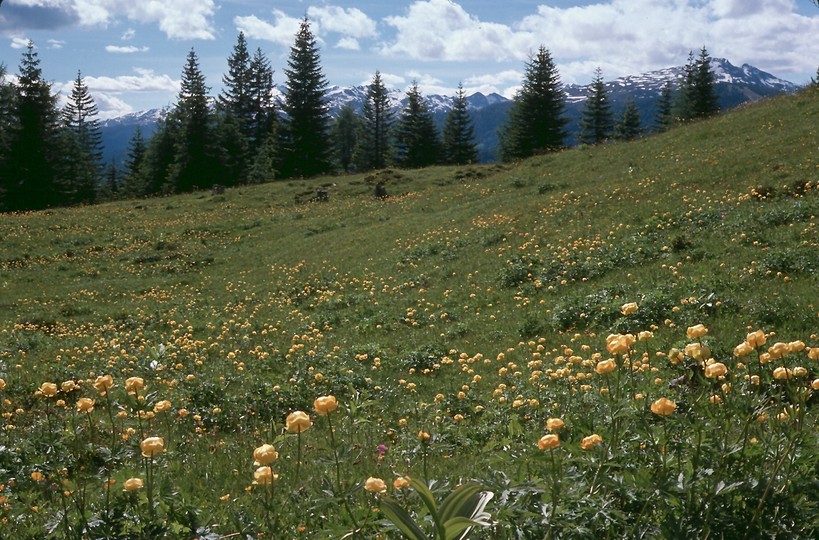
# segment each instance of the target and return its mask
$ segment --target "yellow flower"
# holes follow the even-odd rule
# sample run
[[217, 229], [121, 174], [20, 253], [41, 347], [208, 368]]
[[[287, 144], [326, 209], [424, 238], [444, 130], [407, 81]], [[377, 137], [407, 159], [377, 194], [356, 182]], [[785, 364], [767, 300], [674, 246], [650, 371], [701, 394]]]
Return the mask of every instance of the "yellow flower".
[[802, 341], [794, 341], [789, 343], [788, 344], [788, 348], [790, 353], [793, 353], [800, 352], [806, 348], [806, 344]]
[[795, 377], [805, 377], [809, 374], [806, 368], [801, 366], [793, 367], [792, 374]]
[[4, 390], [6, 386], [6, 382], [4, 379], [0, 378], [0, 391]]
[[606, 339], [606, 343], [607, 351], [611, 354], [621, 354], [626, 353], [634, 342], [634, 336], [630, 334], [611, 334]]
[[271, 467], [267, 466], [259, 466], [254, 472], [254, 484], [265, 485], [273, 484], [271, 483], [278, 479], [278, 474], [273, 473]]
[[106, 394], [108, 390], [113, 387], [113, 379], [111, 375], [106, 375], [104, 376], [98, 376], [95, 380], [93, 384], [94, 388], [102, 395]]
[[125, 385], [126, 391], [130, 394], [134, 394], [144, 389], [144, 380], [140, 377], [131, 377], [125, 380]]
[[141, 442], [140, 446], [143, 457], [150, 458], [163, 452], [164, 450], [164, 439], [160, 437], [148, 437]]
[[630, 303], [626, 303], [621, 306], [621, 313], [626, 316], [638, 312], [638, 307], [637, 303], [632, 302]]
[[48, 397], [52, 397], [57, 394], [58, 390], [56, 383], [46, 382], [41, 385], [39, 391], [43, 396]]
[[697, 339], [707, 334], [709, 330], [702, 324], [698, 324], [687, 328], [687, 337], [690, 339]]
[[583, 438], [580, 445], [582, 450], [588, 450], [602, 443], [602, 439], [600, 435], [596, 434], [591, 435]]
[[77, 412], [82, 413], [89, 413], [93, 411], [95, 404], [95, 400], [87, 397], [83, 397], [78, 400], [76, 404]]
[[607, 359], [609, 360], [599, 361], [595, 367], [595, 372], [598, 374], [604, 374], [612, 372], [616, 369], [617, 365], [614, 359]]
[[78, 387], [76, 382], [72, 380], [66, 380], [68, 381], [64, 381], [61, 385], [61, 390], [66, 393], [68, 393], [77, 389]]
[[664, 397], [663, 397], [653, 402], [650, 408], [653, 413], [659, 415], [663, 416], [667, 416], [673, 413], [676, 408], [676, 403]]
[[779, 380], [788, 380], [793, 374], [791, 370], [785, 367], [778, 367], [773, 370], [773, 375], [774, 379]]
[[423, 442], [429, 442], [431, 438], [431, 435], [427, 432], [423, 431], [419, 431], [418, 434], [418, 438]]
[[815, 379], [811, 382], [811, 388], [814, 390], [819, 390], [819, 378]]
[[409, 478], [405, 476], [404, 477], [400, 477], [396, 478], [393, 482], [393, 487], [396, 489], [402, 489], [407, 487], [410, 485]]
[[755, 349], [760, 347], [766, 343], [767, 337], [763, 331], [760, 329], [756, 331], [746, 335], [746, 341], [751, 347]]
[[653, 338], [654, 337], [653, 332], [649, 331], [642, 331], [638, 333], [638, 340], [641, 341], [646, 341]]
[[387, 492], [387, 487], [383, 479], [374, 477], [369, 477], [365, 482], [364, 487], [366, 490], [374, 493], [378, 493], [382, 494]]
[[560, 446], [559, 436], [555, 434], [547, 434], [540, 438], [537, 444], [538, 448], [543, 451], [547, 450], [551, 450]]
[[286, 431], [293, 433], [297, 433], [304, 432], [312, 426], [312, 422], [309, 416], [304, 411], [294, 411], [287, 416], [286, 421]]
[[788, 344], [780, 342], [777, 342], [772, 346], [768, 349], [768, 353], [771, 359], [778, 359], [782, 357], [790, 352], [790, 348]]
[[812, 360], [819, 360], [819, 347], [815, 347], [813, 348], [809, 348], [808, 353], [808, 358]]
[[733, 353], [735, 357], [741, 358], [746, 356], [751, 353], [754, 349], [747, 341], [740, 344], [735, 347]]
[[31, 474], [31, 479], [36, 482], [39, 482], [45, 479], [45, 476], [42, 472], [38, 471], [33, 471]]
[[169, 400], [163, 400], [158, 402], [154, 406], [154, 412], [158, 414], [159, 413], [165, 412], [171, 409], [172, 405]]
[[700, 361], [704, 361], [711, 357], [711, 353], [710, 348], [702, 345], [698, 342], [694, 342], [686, 345], [685, 348], [685, 354], [695, 359]]
[[549, 432], [562, 429], [565, 425], [564, 421], [559, 418], [549, 418], [546, 423], [546, 428]]
[[264, 444], [254, 450], [253, 455], [255, 462], [261, 465], [268, 465], [274, 461], [278, 458], [278, 453], [272, 445], [268, 444]]
[[705, 369], [705, 374], [706, 378], [716, 378], [724, 376], [727, 374], [727, 367], [722, 363], [718, 362], [714, 362], [714, 363], [707, 365]]
[[144, 484], [142, 478], [132, 477], [125, 481], [124, 486], [124, 491], [131, 492], [136, 491], [143, 488]]
[[314, 402], [314, 408], [316, 413], [324, 415], [336, 410], [338, 406], [337, 401], [335, 397], [331, 395], [332, 396], [326, 396], [318, 397]]

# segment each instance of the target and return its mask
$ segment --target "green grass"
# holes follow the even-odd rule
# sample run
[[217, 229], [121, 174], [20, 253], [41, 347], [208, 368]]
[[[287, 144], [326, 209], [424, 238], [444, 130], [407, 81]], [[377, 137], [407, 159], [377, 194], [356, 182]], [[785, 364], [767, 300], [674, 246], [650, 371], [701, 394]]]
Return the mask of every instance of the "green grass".
[[[602, 537], [812, 537], [817, 528], [815, 398], [810, 389], [817, 363], [799, 350], [766, 365], [733, 358], [733, 348], [760, 327], [770, 341], [817, 346], [819, 164], [819, 95], [808, 92], [766, 101], [639, 141], [573, 149], [512, 164], [400, 170], [236, 188], [216, 196], [205, 193], [4, 216], [0, 218], [0, 372], [6, 429], [0, 435], [1, 535], [38, 538], [51, 529], [56, 537], [185, 537], [199, 534], [329, 538], [360, 526], [360, 537], [398, 534], [370, 509], [379, 503], [361, 487], [368, 476], [410, 475], [432, 480], [436, 497], [461, 481], [476, 480], [496, 495], [487, 508], [496, 524], [473, 534], [484, 538]], [[729, 366], [730, 392], [709, 381], [694, 389], [669, 385], [693, 359], [672, 366], [666, 352], [687, 345], [686, 327], [704, 323], [713, 358]], [[291, 410], [311, 411], [314, 397], [333, 394], [339, 399], [335, 443], [329, 442], [325, 417], [302, 436], [302, 447], [281, 428]], [[156, 484], [134, 495], [121, 491], [125, 479], [148, 473], [138, 449], [142, 435], [164, 435], [169, 449], [155, 463]], [[650, 330], [654, 338], [637, 342], [612, 378], [594, 373], [596, 360], [607, 358], [605, 335]], [[281, 489], [253, 488], [252, 449], [267, 442], [277, 445]], [[545, 454], [535, 446], [550, 416], [566, 420], [560, 449]], [[80, 389], [47, 399], [34, 394], [42, 382], [79, 381]], [[647, 406], [662, 395], [678, 401], [676, 416], [658, 419]], [[332, 183], [327, 203], [296, 204], [296, 199], [320, 183]], [[97, 376], [111, 373], [117, 384], [108, 403], [90, 385]], [[772, 379], [772, 368], [805, 366], [809, 376], [783, 382]], [[141, 403], [124, 392], [124, 380], [141, 376], [149, 386]], [[137, 411], [171, 399], [173, 411], [138, 420]], [[88, 420], [72, 407], [81, 395], [98, 399]], [[592, 453], [579, 449], [580, 440], [595, 431], [605, 443]], [[391, 198], [380, 202], [371, 196], [377, 179], [385, 180]], [[423, 518], [416, 496], [397, 494], [396, 498]], [[620, 305], [637, 302], [638, 313], [623, 317]], [[374, 457], [378, 443], [390, 448], [380, 461]], [[761, 374], [761, 385], [750, 385], [744, 375]], [[107, 494], [101, 484], [110, 478], [119, 481]], [[419, 430], [433, 434], [429, 444], [418, 439]], [[789, 421], [772, 420], [786, 407]], [[631, 359], [646, 367], [628, 371]]]

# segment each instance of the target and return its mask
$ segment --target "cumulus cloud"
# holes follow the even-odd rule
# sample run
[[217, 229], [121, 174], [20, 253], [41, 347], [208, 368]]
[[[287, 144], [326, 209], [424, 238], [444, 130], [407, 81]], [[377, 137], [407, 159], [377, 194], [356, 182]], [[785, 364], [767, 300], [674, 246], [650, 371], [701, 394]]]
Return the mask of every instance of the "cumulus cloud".
[[308, 17], [317, 22], [322, 33], [332, 32], [359, 39], [377, 36], [376, 22], [368, 17], [365, 13], [356, 8], [345, 9], [337, 6], [331, 6], [315, 7], [311, 6], [307, 12]]
[[16, 0], [4, 9], [0, 22], [0, 30], [49, 29], [53, 30], [72, 25], [78, 25], [90, 27], [109, 25], [123, 18], [141, 23], [156, 24], [171, 39], [214, 39], [214, 33], [211, 22], [215, 9], [214, 0], [182, 0], [141, 2], [130, 0]]
[[30, 42], [30, 38], [20, 37], [12, 37], [10, 44], [11, 48], [16, 49], [23, 49], [27, 48]]
[[237, 29], [245, 34], [247, 38], [266, 40], [284, 46], [291, 46], [295, 35], [298, 31], [301, 23], [300, 19], [288, 16], [283, 12], [279, 10], [273, 10], [274, 21], [272, 23], [262, 19], [254, 15], [248, 16], [239, 16], [234, 19], [234, 23]]
[[178, 92], [181, 82], [165, 74], [158, 74], [149, 69], [134, 68], [135, 75], [130, 75], [114, 77], [102, 76], [98, 77], [90, 76], [85, 77], [85, 82], [91, 92], [104, 92], [114, 94], [128, 92]]

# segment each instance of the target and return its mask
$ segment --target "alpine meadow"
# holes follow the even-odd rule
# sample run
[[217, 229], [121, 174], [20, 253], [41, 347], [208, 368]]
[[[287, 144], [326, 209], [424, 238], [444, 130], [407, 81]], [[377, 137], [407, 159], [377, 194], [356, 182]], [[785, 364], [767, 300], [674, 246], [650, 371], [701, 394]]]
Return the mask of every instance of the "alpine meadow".
[[615, 115], [599, 68], [576, 123], [565, 118], [566, 97], [551, 52], [542, 46], [526, 65], [524, 81], [498, 134], [500, 163], [481, 163], [463, 85], [440, 130], [415, 81], [399, 113], [376, 70], [363, 108], [330, 114], [317, 43], [304, 16], [287, 64], [282, 97], [275, 96], [271, 63], [239, 33], [220, 96], [212, 98], [194, 48], [186, 55], [178, 102], [148, 139], [134, 133], [123, 180], [115, 162], [104, 168], [95, 106], [81, 72], [61, 113], [30, 41], [14, 81], [0, 65], [0, 521], [0, 538], [29, 539], [518, 539], [813, 539], [819, 534], [819, 304], [819, 79], [793, 93], [758, 100], [722, 113], [708, 50], [692, 51], [680, 79], [666, 83], [649, 120], [630, 98]]

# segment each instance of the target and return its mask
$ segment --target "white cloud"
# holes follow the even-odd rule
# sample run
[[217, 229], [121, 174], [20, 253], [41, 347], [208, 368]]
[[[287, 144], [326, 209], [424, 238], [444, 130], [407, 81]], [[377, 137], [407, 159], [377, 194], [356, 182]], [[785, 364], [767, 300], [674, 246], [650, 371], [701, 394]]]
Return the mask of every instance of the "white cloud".
[[109, 45], [105, 47], [106, 52], [118, 54], [127, 54], [139, 52], [145, 52], [149, 51], [149, 47], [123, 46]]
[[66, 42], [61, 40], [52, 39], [48, 39], [50, 40], [47, 40], [48, 46], [49, 49], [53, 49], [55, 50], [62, 49]]
[[16, 49], [23, 49], [27, 48], [30, 41], [30, 38], [20, 37], [13, 37], [10, 44], [11, 48]]
[[301, 19], [290, 17], [280, 10], [273, 10], [274, 22], [270, 23], [253, 15], [236, 17], [234, 23], [237, 29], [245, 34], [247, 38], [267, 40], [280, 45], [287, 46], [291, 46], [295, 36], [299, 29], [301, 23]]
[[336, 44], [336, 48], [348, 50], [360, 50], [360, 45], [357, 39], [350, 37], [342, 37]]
[[156, 74], [153, 70], [134, 68], [135, 75], [112, 77], [103, 76], [99, 77], [85, 76], [85, 82], [91, 92], [104, 92], [116, 94], [122, 92], [178, 92], [181, 82], [165, 74]]
[[414, 59], [425, 60], [466, 61], [472, 60], [499, 61], [522, 57], [525, 52], [525, 44], [528, 40], [528, 32], [516, 32], [506, 25], [482, 21], [471, 15], [461, 5], [449, 0], [426, 0], [413, 2], [404, 16], [386, 17], [385, 22], [396, 29], [397, 33], [394, 42], [382, 44], [381, 53], [390, 56], [404, 56]]
[[130, 40], [134, 38], [136, 34], [135, 30], [131, 28], [127, 29], [122, 35], [120, 39], [126, 41]]
[[322, 33], [332, 32], [355, 38], [367, 38], [376, 36], [376, 22], [368, 17], [365, 13], [356, 8], [345, 9], [337, 6], [331, 6], [317, 7], [311, 6], [307, 11], [308, 18], [317, 22]]

